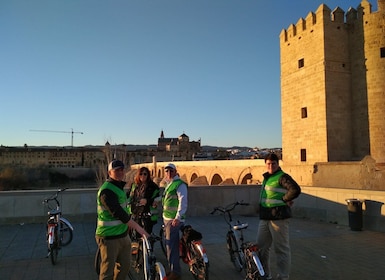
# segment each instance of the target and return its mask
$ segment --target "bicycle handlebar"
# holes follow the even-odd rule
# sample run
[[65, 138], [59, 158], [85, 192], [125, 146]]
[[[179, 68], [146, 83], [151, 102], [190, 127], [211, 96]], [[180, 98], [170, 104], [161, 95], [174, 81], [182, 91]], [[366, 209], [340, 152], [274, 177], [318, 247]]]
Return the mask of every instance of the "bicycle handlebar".
[[235, 207], [239, 205], [244, 206], [249, 206], [250, 204], [251, 203], [246, 203], [242, 201], [238, 201], [234, 203], [232, 203], [230, 204], [225, 207], [218, 206], [220, 207], [215, 207], [213, 211], [209, 214], [213, 214], [218, 211], [225, 214], [225, 213], [229, 213], [229, 215], [231, 211], [234, 210]]
[[61, 189], [61, 188], [57, 190], [55, 194], [54, 194], [50, 197], [43, 200], [43, 204], [47, 204], [50, 201], [55, 200], [55, 201], [59, 206], [59, 203], [57, 199], [59, 193], [68, 189], [70, 188], [65, 188]]

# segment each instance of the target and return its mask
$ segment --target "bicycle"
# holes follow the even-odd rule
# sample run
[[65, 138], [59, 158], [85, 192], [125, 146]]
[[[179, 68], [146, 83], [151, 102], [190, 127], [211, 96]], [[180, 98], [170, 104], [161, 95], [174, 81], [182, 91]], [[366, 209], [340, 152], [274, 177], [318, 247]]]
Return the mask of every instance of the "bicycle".
[[[62, 246], [66, 246], [72, 242], [73, 236], [73, 231], [74, 229], [70, 222], [62, 216], [60, 205], [58, 198], [59, 193], [69, 188], [64, 189], [58, 189], [55, 194], [50, 197], [43, 200], [43, 204], [47, 206], [48, 210], [47, 233], [46, 235], [48, 247], [48, 253], [47, 257], [50, 256], [51, 262], [54, 266], [57, 262], [58, 253]], [[53, 206], [51, 202], [55, 203]]]
[[[158, 262], [155, 255], [153, 248], [156, 241], [160, 241], [161, 238], [152, 233], [149, 238], [144, 236], [139, 238], [135, 230], [130, 230], [130, 235], [132, 242], [132, 254], [133, 266], [136, 272], [139, 276], [143, 276], [142, 279], [149, 280], [163, 280], [166, 276], [165, 269], [162, 263]], [[136, 215], [132, 214], [132, 219], [144, 228], [144, 220], [152, 216], [150, 213], [141, 213], [140, 215]]]
[[160, 240], [161, 238], [153, 234], [148, 237], [144, 236], [140, 238], [139, 247], [137, 248], [133, 248], [132, 257], [133, 255], [133, 266], [136, 273], [140, 279], [149, 280], [161, 280], [166, 279], [166, 274], [165, 269], [162, 263], [156, 260], [156, 257], [153, 249], [155, 242]]
[[250, 203], [237, 202], [229, 204], [225, 207], [215, 207], [213, 211], [209, 214], [213, 214], [217, 212], [217, 211], [222, 213], [226, 222], [229, 226], [229, 229], [226, 235], [226, 239], [227, 247], [230, 257], [237, 271], [241, 272], [243, 269], [246, 273], [245, 280], [254, 280], [265, 279], [266, 277], [264, 269], [259, 257], [259, 249], [257, 244], [250, 242], [245, 242], [244, 239], [243, 230], [247, 228], [249, 224], [237, 221], [237, 223], [233, 223], [231, 212], [239, 205], [244, 206], [248, 206]]
[[[182, 237], [180, 240], [180, 255], [184, 263], [185, 263], [189, 266], [189, 270], [195, 280], [209, 280], [209, 261], [204, 247], [201, 240], [202, 236], [199, 232], [195, 231], [190, 225], [186, 225], [181, 228], [182, 233]], [[166, 245], [165, 236], [165, 226], [162, 224], [159, 235], [161, 238], [160, 243], [163, 253], [167, 257]]]

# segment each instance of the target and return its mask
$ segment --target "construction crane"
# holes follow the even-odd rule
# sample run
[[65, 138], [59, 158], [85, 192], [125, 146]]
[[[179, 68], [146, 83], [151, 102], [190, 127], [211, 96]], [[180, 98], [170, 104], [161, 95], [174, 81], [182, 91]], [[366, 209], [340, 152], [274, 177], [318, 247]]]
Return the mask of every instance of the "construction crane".
[[76, 134], [83, 134], [83, 132], [75, 131], [71, 128], [71, 131], [63, 131], [47, 130], [31, 130], [29, 131], [37, 132], [41, 132], [58, 133], [71, 133], [71, 147], [73, 147], [73, 135]]

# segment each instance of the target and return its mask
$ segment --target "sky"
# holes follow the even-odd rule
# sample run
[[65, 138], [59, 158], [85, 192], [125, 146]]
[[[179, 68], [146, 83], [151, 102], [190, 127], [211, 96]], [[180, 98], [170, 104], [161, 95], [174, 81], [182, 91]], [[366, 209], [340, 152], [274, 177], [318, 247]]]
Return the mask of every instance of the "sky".
[[[73, 146], [116, 144], [156, 145], [162, 129], [166, 138], [177, 137], [184, 133], [193, 141], [201, 140], [201, 144], [224, 147], [241, 146], [265, 148], [282, 147], [281, 125], [279, 33], [318, 8], [323, 2], [332, 10], [338, 6], [347, 11], [349, 7], [357, 8], [361, 1], [345, 0], [273, 0], [267, 1], [251, 0], [79, 0], [0, 0], [0, 146], [70, 146], [73, 140]], [[373, 11], [377, 10], [377, 1], [371, 0]]]

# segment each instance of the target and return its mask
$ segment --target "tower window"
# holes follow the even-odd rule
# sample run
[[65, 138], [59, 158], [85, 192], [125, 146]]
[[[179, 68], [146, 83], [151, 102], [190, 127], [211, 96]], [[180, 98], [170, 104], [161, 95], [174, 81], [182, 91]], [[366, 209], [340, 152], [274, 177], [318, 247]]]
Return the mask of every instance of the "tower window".
[[301, 162], [306, 162], [306, 149], [302, 149], [300, 150], [301, 154]]
[[307, 118], [307, 107], [303, 107], [302, 109], [301, 107], [301, 117], [303, 118]]
[[380, 48], [380, 56], [381, 58], [385, 58], [385, 46], [384, 48]]
[[304, 67], [304, 59], [303, 58], [299, 60], [298, 63], [298, 68], [300, 68]]

